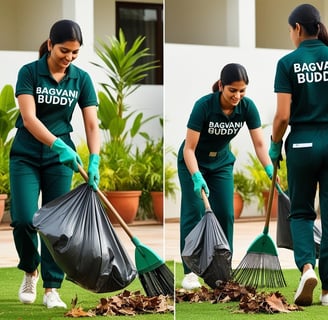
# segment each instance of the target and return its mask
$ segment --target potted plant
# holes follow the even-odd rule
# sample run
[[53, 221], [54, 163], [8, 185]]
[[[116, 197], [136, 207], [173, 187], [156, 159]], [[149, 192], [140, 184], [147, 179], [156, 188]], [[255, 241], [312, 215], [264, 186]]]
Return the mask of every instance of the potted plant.
[[253, 193], [254, 192], [253, 188], [253, 184], [252, 182], [245, 174], [242, 170], [236, 170], [234, 173], [234, 215], [237, 220], [239, 218], [241, 214], [245, 204], [249, 204], [251, 202]]
[[13, 138], [9, 138], [9, 133], [15, 126], [16, 119], [18, 115], [19, 111], [16, 107], [13, 87], [10, 85], [5, 85], [1, 91], [0, 96], [0, 151], [1, 149], [0, 158], [0, 222], [1, 222], [4, 212], [6, 204], [10, 196], [9, 173], [9, 154]]
[[[150, 56], [149, 48], [141, 49], [145, 38], [141, 36], [137, 37], [133, 43], [128, 46], [123, 31], [120, 29], [118, 39], [114, 36], [108, 39], [110, 42], [99, 41], [100, 47], [96, 50], [97, 54], [103, 62], [104, 66], [97, 63], [93, 64], [102, 69], [103, 69], [108, 77], [108, 83], [101, 83], [103, 90], [98, 93], [99, 102], [98, 115], [100, 122], [100, 127], [104, 133], [105, 139], [101, 149], [100, 174], [100, 182], [99, 186], [107, 195], [110, 201], [114, 202], [112, 192], [133, 191], [133, 198], [137, 202], [134, 207], [138, 208], [141, 191], [140, 175], [143, 169], [142, 163], [138, 163], [136, 155], [136, 149], [133, 143], [133, 139], [136, 135], [140, 135], [147, 139], [149, 137], [147, 133], [142, 131], [143, 125], [149, 121], [159, 116], [156, 115], [145, 118], [142, 112], [130, 111], [126, 103], [126, 98], [140, 87], [140, 81], [147, 76], [147, 71], [157, 67], [157, 61], [142, 62], [143, 58]], [[117, 206], [113, 205], [121, 215], [127, 208], [127, 197], [122, 201], [117, 200]], [[132, 217], [125, 221], [131, 222], [135, 218], [137, 209], [133, 213], [130, 209]], [[123, 209], [118, 207], [119, 203], [123, 205]], [[135, 196], [137, 190], [139, 196]]]
[[[253, 194], [257, 197], [258, 201], [258, 209], [264, 212], [267, 206], [268, 197], [269, 191], [271, 185], [271, 181], [267, 175], [262, 165], [256, 156], [248, 152], [249, 159], [249, 163], [245, 167], [248, 172], [253, 184]], [[288, 188], [287, 181], [287, 174], [286, 161], [280, 161], [280, 167], [278, 171], [278, 176], [280, 180], [280, 185], [285, 192]], [[276, 217], [278, 210], [278, 193], [275, 188], [271, 212], [271, 217]]]

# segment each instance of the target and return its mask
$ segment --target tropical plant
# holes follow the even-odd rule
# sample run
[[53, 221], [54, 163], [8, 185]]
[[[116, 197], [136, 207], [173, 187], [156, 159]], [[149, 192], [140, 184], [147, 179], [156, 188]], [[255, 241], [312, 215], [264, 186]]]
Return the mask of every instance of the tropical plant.
[[158, 67], [157, 61], [150, 61], [140, 64], [141, 58], [150, 57], [149, 48], [141, 48], [145, 38], [140, 36], [136, 38], [129, 48], [122, 30], [120, 30], [118, 39], [114, 36], [108, 38], [108, 42], [100, 41], [100, 47], [95, 51], [105, 65], [93, 64], [105, 71], [108, 78], [108, 83], [101, 83], [103, 90], [98, 93], [99, 101], [98, 117], [100, 121], [100, 127], [104, 134], [105, 140], [101, 150], [100, 174], [101, 178], [99, 187], [107, 191], [122, 190], [140, 190], [141, 186], [141, 174], [144, 169], [143, 163], [138, 162], [138, 148], [134, 147], [133, 140], [138, 134], [148, 140], [150, 139], [148, 133], [142, 130], [144, 124], [157, 117], [156, 115], [145, 118], [143, 112], [129, 111], [129, 107], [126, 102], [126, 98], [140, 87], [140, 81], [147, 76], [147, 71]]
[[14, 129], [16, 120], [19, 113], [19, 111], [16, 105], [14, 95], [14, 88], [10, 85], [5, 85], [2, 90], [0, 96], [0, 151], [1, 149], [0, 158], [0, 194], [10, 194], [9, 175], [9, 154], [13, 139], [13, 138], [9, 136], [10, 131]]
[[[263, 210], [264, 203], [263, 191], [268, 191], [271, 185], [271, 181], [267, 175], [262, 165], [256, 156], [248, 152], [249, 159], [248, 164], [244, 166], [247, 171], [252, 182], [253, 187], [253, 195], [257, 197], [258, 201], [258, 208]], [[280, 167], [278, 171], [279, 183], [281, 187], [284, 191], [288, 190], [287, 173], [286, 163], [285, 159], [282, 161], [280, 161]]]
[[234, 191], [239, 193], [242, 197], [243, 201], [245, 204], [249, 204], [251, 202], [253, 194], [254, 194], [254, 186], [250, 178], [241, 170], [236, 170], [234, 173]]

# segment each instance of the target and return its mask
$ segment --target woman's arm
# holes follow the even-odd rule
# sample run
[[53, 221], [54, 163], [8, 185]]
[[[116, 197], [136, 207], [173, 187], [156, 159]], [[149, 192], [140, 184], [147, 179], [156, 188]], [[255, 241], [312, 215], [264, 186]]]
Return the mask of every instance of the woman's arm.
[[51, 146], [57, 137], [50, 132], [47, 128], [36, 116], [36, 108], [34, 98], [32, 95], [24, 94], [18, 95], [18, 103], [24, 126], [37, 140], [49, 146]]
[[250, 134], [253, 144], [256, 154], [263, 167], [265, 167], [268, 165], [272, 164], [271, 160], [268, 154], [268, 149], [264, 138], [263, 131], [261, 127], [258, 127], [260, 128], [249, 130]]
[[83, 117], [86, 135], [87, 143], [90, 154], [99, 154], [100, 150], [100, 137], [98, 121], [97, 112], [97, 107], [95, 106], [91, 106], [87, 107], [84, 107], [82, 110]]
[[281, 141], [284, 135], [289, 123], [290, 114], [291, 100], [291, 94], [285, 93], [277, 93], [277, 105], [276, 112], [274, 118], [272, 132], [272, 141], [276, 143]]
[[191, 175], [198, 171], [199, 171], [198, 164], [195, 154], [195, 150], [197, 146], [199, 140], [200, 134], [200, 132], [195, 131], [191, 129], [187, 129], [185, 144], [183, 152], [185, 162], [188, 169]]

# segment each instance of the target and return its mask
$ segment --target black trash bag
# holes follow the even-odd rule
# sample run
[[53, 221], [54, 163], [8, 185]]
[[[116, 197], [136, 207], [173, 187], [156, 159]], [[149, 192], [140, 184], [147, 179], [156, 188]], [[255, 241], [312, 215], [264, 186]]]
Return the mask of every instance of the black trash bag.
[[66, 194], [50, 202], [37, 211], [33, 218], [33, 224], [46, 244], [55, 261], [66, 275], [66, 279], [71, 281], [84, 288], [93, 292], [100, 293], [110, 292], [122, 289], [129, 285], [136, 278], [137, 272], [127, 253], [121, 244], [108, 218], [101, 202], [96, 193], [85, 183]]
[[[289, 214], [290, 216], [290, 198], [285, 194], [287, 193], [283, 192], [278, 194], [278, 211], [277, 222], [276, 243], [278, 248], [283, 248], [293, 250], [293, 242], [290, 227]], [[321, 224], [315, 221], [313, 229], [314, 233], [314, 238], [316, 249], [316, 258], [319, 258], [321, 238], [322, 231], [321, 228]]]
[[217, 287], [217, 281], [229, 281], [231, 278], [231, 265], [232, 255], [229, 244], [220, 224], [212, 211], [207, 210], [201, 220], [188, 235], [185, 240], [185, 245], [182, 254], [182, 259], [191, 271], [203, 278], [205, 283], [209, 285], [213, 289]]

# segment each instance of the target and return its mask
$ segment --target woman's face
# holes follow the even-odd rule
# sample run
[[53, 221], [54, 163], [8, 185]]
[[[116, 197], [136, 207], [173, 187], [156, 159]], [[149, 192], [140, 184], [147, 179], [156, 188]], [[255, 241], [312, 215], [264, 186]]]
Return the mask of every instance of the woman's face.
[[235, 81], [228, 85], [222, 86], [222, 84], [219, 84], [219, 87], [222, 94], [221, 95], [221, 101], [220, 101], [223, 107], [225, 107], [229, 108], [237, 106], [241, 99], [245, 96], [246, 92], [247, 84], [243, 81]]
[[61, 68], [65, 69], [69, 66], [71, 62], [77, 58], [79, 51], [80, 47], [80, 43], [77, 41], [67, 41], [65, 42], [52, 45], [50, 40], [48, 40], [48, 49], [50, 53], [50, 58], [52, 62], [57, 68]]

